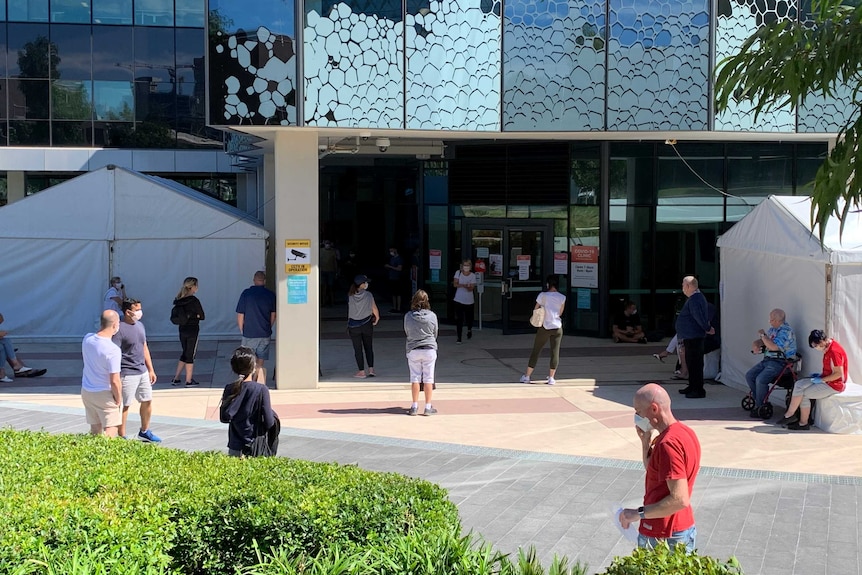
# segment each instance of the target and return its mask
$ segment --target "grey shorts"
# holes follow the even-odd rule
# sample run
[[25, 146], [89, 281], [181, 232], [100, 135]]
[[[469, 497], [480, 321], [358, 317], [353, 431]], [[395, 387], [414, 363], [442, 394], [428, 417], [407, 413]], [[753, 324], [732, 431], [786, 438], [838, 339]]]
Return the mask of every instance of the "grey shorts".
[[121, 377], [122, 387], [122, 397], [123, 405], [127, 406], [131, 405], [133, 398], [140, 402], [147, 402], [152, 400], [152, 388], [148, 371], [141, 374], [130, 374]]
[[269, 351], [271, 338], [250, 338], [242, 337], [241, 346], [250, 348], [254, 351], [256, 358], [264, 360], [269, 359]]

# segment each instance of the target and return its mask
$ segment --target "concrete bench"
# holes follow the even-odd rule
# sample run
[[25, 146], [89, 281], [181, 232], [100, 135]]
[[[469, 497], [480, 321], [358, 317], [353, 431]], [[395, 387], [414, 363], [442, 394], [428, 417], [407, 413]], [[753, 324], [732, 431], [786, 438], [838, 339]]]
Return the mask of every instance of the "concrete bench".
[[817, 428], [829, 433], [844, 434], [862, 434], [862, 386], [848, 381], [845, 390], [841, 393], [816, 401], [815, 418], [814, 423]]

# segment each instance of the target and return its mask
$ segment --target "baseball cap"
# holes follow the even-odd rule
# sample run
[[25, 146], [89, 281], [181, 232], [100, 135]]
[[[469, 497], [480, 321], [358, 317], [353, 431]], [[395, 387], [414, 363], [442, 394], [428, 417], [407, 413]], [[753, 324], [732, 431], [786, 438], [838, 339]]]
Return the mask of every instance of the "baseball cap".
[[354, 284], [357, 285], [357, 286], [370, 281], [368, 277], [365, 275], [360, 275], [362, 274], [358, 275], [354, 278]]

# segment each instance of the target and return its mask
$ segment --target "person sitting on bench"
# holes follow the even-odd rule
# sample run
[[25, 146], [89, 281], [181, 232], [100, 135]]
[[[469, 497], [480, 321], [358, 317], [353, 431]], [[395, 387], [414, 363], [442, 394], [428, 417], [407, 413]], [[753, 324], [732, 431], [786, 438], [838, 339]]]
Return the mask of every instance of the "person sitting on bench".
[[[35, 377], [43, 374], [48, 370], [36, 370], [24, 365], [17, 357], [13, 346], [7, 337], [8, 332], [0, 330], [0, 382], [5, 383], [11, 383], [14, 379], [8, 377], [5, 371], [5, 366], [7, 362], [12, 368], [16, 377]], [[0, 325], [6, 320], [0, 312]]]

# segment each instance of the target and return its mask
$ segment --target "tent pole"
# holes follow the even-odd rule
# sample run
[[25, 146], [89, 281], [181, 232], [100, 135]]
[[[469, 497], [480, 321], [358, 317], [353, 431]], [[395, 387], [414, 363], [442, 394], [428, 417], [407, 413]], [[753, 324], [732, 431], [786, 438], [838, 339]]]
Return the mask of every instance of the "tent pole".
[[831, 338], [833, 334], [832, 329], [832, 277], [833, 267], [831, 263], [826, 263], [826, 278], [825, 287], [826, 291], [825, 296], [825, 317], [824, 328], [826, 332]]

